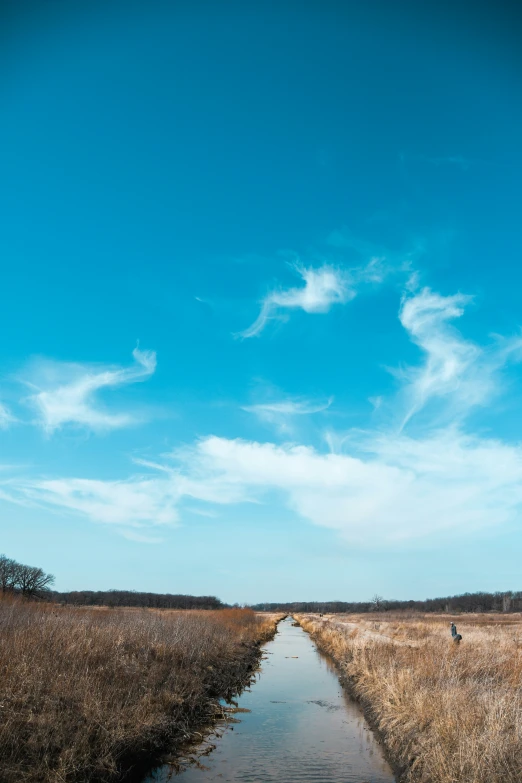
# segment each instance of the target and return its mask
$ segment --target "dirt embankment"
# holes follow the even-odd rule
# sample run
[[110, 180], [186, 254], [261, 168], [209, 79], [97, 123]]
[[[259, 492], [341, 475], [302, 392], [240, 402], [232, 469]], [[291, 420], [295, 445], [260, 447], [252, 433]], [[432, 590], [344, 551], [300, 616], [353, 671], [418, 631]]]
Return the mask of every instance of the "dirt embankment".
[[77, 609], [2, 599], [0, 603], [0, 779], [4, 783], [106, 783], [132, 777], [132, 771], [158, 758], [163, 750], [173, 754], [189, 740], [195, 731], [222, 714], [218, 699], [230, 699], [250, 680], [261, 656], [260, 645], [274, 634], [278, 615], [257, 615], [249, 610], [185, 611], [126, 609]]
[[[401, 615], [391, 617], [384, 615], [341, 616], [294, 615], [321, 648], [337, 662], [343, 679], [351, 692], [360, 702], [372, 726], [376, 729], [401, 780], [410, 783], [522, 783], [522, 617], [510, 615], [469, 615], [453, 618], [449, 616]], [[453, 643], [449, 630], [450, 620], [455, 620], [464, 639], [458, 645]]]

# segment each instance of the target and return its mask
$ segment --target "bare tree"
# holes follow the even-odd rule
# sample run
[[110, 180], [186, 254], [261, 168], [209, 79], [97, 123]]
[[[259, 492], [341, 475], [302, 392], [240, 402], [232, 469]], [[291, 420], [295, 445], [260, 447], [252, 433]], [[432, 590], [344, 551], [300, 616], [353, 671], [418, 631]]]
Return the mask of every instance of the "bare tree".
[[381, 596], [376, 594], [371, 598], [372, 611], [383, 611], [386, 607], [386, 603], [385, 599]]
[[15, 590], [16, 580], [17, 562], [9, 558], [4, 555], [0, 555], [0, 588], [3, 592]]
[[8, 558], [4, 555], [0, 555], [0, 587], [3, 593], [8, 592], [20, 593], [26, 597], [31, 598], [42, 597], [49, 589], [55, 579], [53, 575], [45, 573], [41, 568], [21, 564], [12, 559]]
[[39, 597], [48, 590], [55, 580], [55, 577], [51, 574], [46, 574], [41, 568], [28, 566], [20, 566], [19, 589], [25, 597], [34, 598]]

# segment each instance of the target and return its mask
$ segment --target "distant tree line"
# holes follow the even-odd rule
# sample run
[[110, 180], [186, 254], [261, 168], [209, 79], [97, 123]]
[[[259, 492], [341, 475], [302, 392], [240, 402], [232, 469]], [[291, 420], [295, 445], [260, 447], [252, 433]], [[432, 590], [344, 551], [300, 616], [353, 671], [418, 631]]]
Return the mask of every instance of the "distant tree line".
[[21, 595], [28, 598], [44, 598], [51, 601], [82, 606], [102, 606], [141, 607], [175, 609], [197, 609], [208, 610], [224, 608], [227, 606], [215, 596], [196, 596], [180, 594], [166, 594], [125, 590], [87, 591], [89, 590], [63, 592], [53, 591], [50, 587], [54, 584], [55, 576], [44, 572], [41, 568], [22, 564], [4, 555], [0, 555], [0, 591], [4, 594]]
[[[56, 577], [45, 572], [41, 568], [22, 564], [4, 555], [0, 555], [0, 591], [30, 598], [43, 598], [60, 603], [82, 606], [140, 607], [172, 609], [190, 609], [213, 610], [229, 606], [214, 596], [196, 596], [181, 594], [142, 592], [129, 590], [81, 591], [58, 592], [51, 589]], [[439, 613], [474, 612], [522, 612], [522, 591], [493, 592], [478, 592], [421, 600], [389, 600], [377, 595], [365, 602], [330, 601], [316, 602], [274, 602], [251, 605], [252, 610], [293, 613], [366, 613], [378, 611], [396, 611], [404, 610]]]
[[329, 601], [323, 602], [260, 603], [250, 607], [257, 611], [276, 611], [292, 613], [365, 613], [377, 611], [386, 611], [409, 610], [429, 613], [484, 612], [522, 612], [522, 591], [509, 591], [490, 593], [485, 592], [465, 593], [460, 595], [422, 600], [388, 600], [376, 595], [370, 601], [362, 602]]
[[41, 598], [50, 596], [50, 587], [55, 581], [54, 575], [45, 573], [41, 568], [22, 564], [4, 555], [0, 555], [0, 589], [3, 594], [8, 593], [19, 595], [29, 598]]
[[52, 592], [52, 599], [61, 603], [82, 606], [138, 607], [173, 609], [195, 609], [208, 610], [224, 608], [224, 604], [217, 598], [213, 596], [196, 596], [180, 594], [165, 594], [124, 590], [116, 590], [96, 591], [80, 590], [82, 591], [58, 592]]

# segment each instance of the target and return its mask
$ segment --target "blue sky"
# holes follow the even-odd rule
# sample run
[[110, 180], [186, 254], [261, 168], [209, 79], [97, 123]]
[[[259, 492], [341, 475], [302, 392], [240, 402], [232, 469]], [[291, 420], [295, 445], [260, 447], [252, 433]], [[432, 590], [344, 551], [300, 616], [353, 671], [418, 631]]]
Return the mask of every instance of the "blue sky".
[[520, 589], [522, 489], [522, 342], [520, 197], [522, 113], [519, 15], [512, 4], [314, 3], [301, 4], [59, 3], [21, 3], [4, 5], [1, 155], [2, 354], [0, 384], [0, 551], [55, 573], [57, 589], [122, 588], [218, 595], [230, 601], [392, 598], [421, 597], [484, 589]]

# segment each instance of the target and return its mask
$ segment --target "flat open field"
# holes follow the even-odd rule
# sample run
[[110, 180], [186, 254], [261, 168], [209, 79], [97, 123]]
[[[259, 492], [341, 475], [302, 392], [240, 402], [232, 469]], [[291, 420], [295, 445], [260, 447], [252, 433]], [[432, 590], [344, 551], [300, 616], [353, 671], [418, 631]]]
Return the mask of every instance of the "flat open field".
[[4, 783], [73, 783], [90, 780], [113, 781], [136, 763], [145, 762], [167, 746], [174, 753], [202, 723], [210, 721], [219, 709], [218, 698], [232, 696], [248, 679], [260, 656], [259, 643], [272, 635], [278, 616], [266, 614], [262, 617], [249, 610], [183, 611], [132, 609], [74, 608], [4, 598], [0, 600], [0, 780]]
[[[510, 783], [522, 781], [522, 617], [518, 615], [433, 615], [376, 613], [371, 615], [295, 615], [303, 627], [337, 661], [353, 692], [363, 703], [372, 722], [378, 728], [392, 759], [401, 773], [401, 780], [419, 783]], [[450, 636], [450, 623], [453, 619], [463, 639], [458, 646]]]

